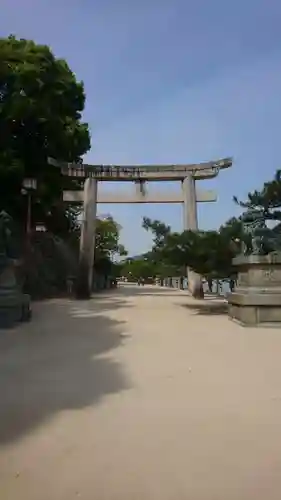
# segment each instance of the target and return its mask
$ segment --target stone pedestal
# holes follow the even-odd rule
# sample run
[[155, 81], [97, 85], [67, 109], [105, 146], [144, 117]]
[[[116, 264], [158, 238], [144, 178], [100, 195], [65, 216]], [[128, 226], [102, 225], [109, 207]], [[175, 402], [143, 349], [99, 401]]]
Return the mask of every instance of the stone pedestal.
[[234, 259], [233, 264], [238, 268], [238, 277], [237, 286], [234, 291], [228, 295], [228, 313], [230, 318], [239, 322], [244, 326], [272, 326], [281, 327], [281, 253], [279, 254], [271, 254], [264, 256], [255, 255], [245, 256], [239, 256]]
[[0, 328], [9, 328], [14, 327], [16, 323], [30, 320], [31, 316], [30, 298], [29, 295], [18, 292], [7, 294], [5, 295], [0, 292]]
[[0, 277], [0, 328], [9, 328], [14, 326], [17, 322], [24, 321], [28, 321], [31, 317], [30, 297], [26, 294], [21, 293], [16, 282], [14, 264], [12, 259], [5, 268], [1, 270]]

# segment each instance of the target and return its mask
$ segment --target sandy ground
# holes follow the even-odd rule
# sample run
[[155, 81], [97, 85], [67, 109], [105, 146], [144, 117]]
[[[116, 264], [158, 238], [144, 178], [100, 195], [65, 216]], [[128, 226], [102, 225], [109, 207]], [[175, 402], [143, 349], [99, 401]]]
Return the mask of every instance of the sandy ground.
[[0, 497], [4, 500], [67, 500], [79, 498], [87, 500], [281, 500], [281, 330], [245, 329], [229, 321], [225, 315], [223, 303], [208, 298], [202, 306], [183, 292], [147, 286], [143, 288], [131, 285], [97, 297], [88, 302], [73, 302], [63, 299], [36, 305], [32, 323], [8, 332], [0, 332]]

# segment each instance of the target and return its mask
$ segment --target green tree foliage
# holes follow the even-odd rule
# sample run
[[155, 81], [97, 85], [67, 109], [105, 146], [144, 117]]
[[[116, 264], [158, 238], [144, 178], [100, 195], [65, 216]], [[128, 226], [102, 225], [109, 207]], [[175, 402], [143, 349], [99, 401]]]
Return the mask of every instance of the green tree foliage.
[[94, 265], [96, 272], [108, 275], [112, 273], [114, 265], [112, 261], [120, 256], [128, 255], [125, 248], [119, 241], [120, 237], [120, 226], [110, 215], [106, 219], [97, 219], [95, 245], [95, 263]]
[[152, 250], [153, 252], [159, 250], [164, 244], [166, 238], [171, 232], [171, 228], [160, 221], [158, 220], [153, 220], [149, 218], [145, 217], [143, 219], [142, 226], [146, 231], [150, 231], [152, 233], [153, 237], [153, 246]]
[[148, 279], [149, 278], [155, 279], [156, 278], [163, 278], [175, 276], [183, 274], [179, 270], [178, 266], [162, 261], [154, 259], [155, 255], [154, 253], [152, 259], [152, 252], [137, 259], [128, 259], [120, 265], [119, 272], [119, 276], [123, 276], [127, 278], [135, 281], [140, 278]]
[[113, 260], [116, 256], [126, 256], [127, 254], [124, 245], [119, 243], [120, 235], [120, 225], [109, 215], [106, 219], [97, 219], [96, 232], [96, 257], [97, 259], [103, 256], [106, 256]]
[[273, 219], [271, 220], [281, 221], [281, 170], [277, 170], [274, 176], [273, 180], [265, 183], [260, 191], [256, 190], [248, 194], [247, 200], [244, 202], [239, 201], [237, 197], [234, 197], [234, 201], [242, 207], [262, 210], [268, 220]]
[[162, 251], [163, 259], [173, 264], [181, 265], [183, 267], [189, 267], [208, 279], [211, 275], [212, 278], [226, 278], [232, 276], [234, 271], [232, 264], [232, 259], [237, 253], [239, 247], [237, 243], [229, 238], [225, 233], [218, 231], [202, 231], [198, 232], [188, 231], [181, 233], [173, 233], [168, 236]]
[[151, 231], [153, 235], [153, 244], [152, 251], [148, 254], [148, 260], [152, 261], [156, 263], [159, 276], [171, 276], [171, 271], [173, 276], [185, 274], [186, 267], [189, 267], [207, 278], [226, 278], [232, 276], [234, 272], [232, 264], [232, 260], [239, 250], [241, 243], [242, 235], [242, 225], [239, 219], [232, 218], [218, 231], [185, 231], [181, 233], [176, 233], [172, 232], [170, 227], [165, 225], [159, 221], [153, 221], [150, 219], [144, 219], [143, 227], [147, 230]]
[[219, 229], [219, 233], [224, 236], [226, 240], [228, 239], [234, 242], [237, 241], [243, 240], [244, 235], [243, 232], [243, 227], [240, 218], [238, 218], [232, 217], [223, 224]]
[[137, 279], [142, 278], [146, 279], [154, 276], [155, 269], [155, 265], [152, 261], [146, 260], [144, 257], [139, 259], [133, 259], [135, 260], [128, 259], [123, 265], [120, 271], [122, 275], [130, 280], [136, 281]]
[[49, 47], [36, 44], [32, 41], [11, 37], [0, 40], [0, 208], [6, 210], [18, 221], [22, 224], [26, 211], [26, 199], [21, 192], [23, 177], [33, 177], [37, 179], [37, 189], [34, 195], [32, 211], [35, 222], [44, 222], [48, 228], [55, 232], [69, 229], [75, 219], [75, 211], [66, 209], [62, 202], [62, 187], [75, 184], [68, 179], [63, 178], [58, 168], [48, 165], [47, 158], [53, 157], [69, 161], [77, 161], [90, 149], [90, 138], [87, 124], [81, 122], [81, 117], [85, 102], [84, 85], [78, 81], [64, 60], [56, 59]]
[[161, 251], [165, 244], [167, 237], [171, 234], [171, 230], [170, 226], [166, 225], [158, 220], [153, 220], [144, 216], [142, 226], [146, 231], [151, 232], [153, 240], [152, 249], [144, 255], [144, 259], [152, 263], [154, 272], [150, 275], [161, 278], [163, 277], [174, 276], [182, 273], [183, 271], [178, 266], [164, 260]]

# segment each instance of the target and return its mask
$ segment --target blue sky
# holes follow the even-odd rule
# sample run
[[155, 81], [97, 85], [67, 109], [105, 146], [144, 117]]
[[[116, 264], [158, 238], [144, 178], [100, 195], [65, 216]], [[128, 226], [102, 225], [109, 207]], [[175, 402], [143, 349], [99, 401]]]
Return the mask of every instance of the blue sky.
[[[230, 2], [226, 0], [79, 0], [1, 0], [0, 35], [5, 37], [10, 33], [50, 45], [56, 55], [65, 58], [79, 79], [84, 80], [87, 97], [85, 118], [89, 123], [92, 135], [92, 148], [86, 158], [87, 162], [100, 163], [188, 163], [233, 156], [234, 162], [232, 169], [224, 171], [214, 180], [200, 183], [201, 187], [218, 190], [219, 202], [199, 205], [199, 223], [201, 228], [214, 228], [239, 211], [231, 201], [234, 194], [243, 199], [249, 191], [262, 185], [280, 166], [281, 126], [281, 5], [279, 0], [238, 0]], [[151, 238], [141, 228], [142, 215], [163, 220], [177, 230], [182, 228], [182, 207], [178, 205], [105, 205], [99, 207], [99, 213], [111, 213], [122, 226], [122, 241], [133, 255], [149, 248]], [[107, 183], [106, 189], [125, 189], [122, 185]], [[127, 189], [133, 189], [133, 185], [126, 184]]]

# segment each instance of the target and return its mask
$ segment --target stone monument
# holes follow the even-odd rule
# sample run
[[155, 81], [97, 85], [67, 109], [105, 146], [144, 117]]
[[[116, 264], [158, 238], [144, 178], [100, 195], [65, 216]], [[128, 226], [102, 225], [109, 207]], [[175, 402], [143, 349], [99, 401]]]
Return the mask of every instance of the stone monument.
[[233, 292], [228, 295], [228, 313], [230, 318], [239, 322], [244, 326], [272, 326], [281, 327], [281, 235], [268, 228], [266, 223], [267, 218], [263, 211], [250, 209], [243, 214], [242, 219], [244, 237], [242, 244], [242, 253], [233, 259], [233, 265], [237, 268], [238, 274], [237, 286]]
[[21, 293], [16, 278], [16, 261], [14, 258], [12, 247], [12, 219], [5, 211], [1, 211], [0, 214], [0, 328], [7, 328], [13, 326], [16, 322], [29, 320], [31, 316], [30, 299], [28, 295]]

